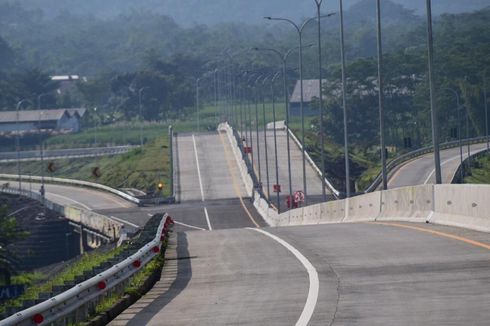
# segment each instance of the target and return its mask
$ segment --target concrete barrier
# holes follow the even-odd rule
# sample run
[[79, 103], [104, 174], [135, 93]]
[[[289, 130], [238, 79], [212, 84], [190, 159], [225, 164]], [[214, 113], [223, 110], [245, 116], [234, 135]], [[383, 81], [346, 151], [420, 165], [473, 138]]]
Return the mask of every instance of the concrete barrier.
[[421, 185], [417, 186], [413, 186], [393, 189], [375, 193], [381, 193], [381, 212], [376, 220], [383, 221], [391, 220], [415, 222], [424, 222], [431, 216], [434, 209], [434, 185]]
[[381, 203], [381, 192], [375, 192], [371, 193], [346, 199], [346, 213], [343, 222], [351, 222], [370, 221], [374, 221], [380, 213]]
[[431, 223], [447, 225], [467, 228], [485, 232], [490, 232], [490, 185], [435, 185], [434, 193], [435, 205], [435, 211], [430, 221]]

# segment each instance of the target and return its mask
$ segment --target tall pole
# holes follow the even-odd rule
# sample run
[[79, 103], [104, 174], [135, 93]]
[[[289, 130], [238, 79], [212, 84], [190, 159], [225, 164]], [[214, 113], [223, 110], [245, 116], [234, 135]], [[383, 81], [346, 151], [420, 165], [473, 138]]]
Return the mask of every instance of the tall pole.
[[346, 75], [345, 50], [344, 31], [343, 8], [343, 0], [340, 0], [340, 19], [341, 59], [342, 86], [343, 117], [344, 131], [344, 147], [345, 165], [346, 193], [346, 197], [349, 198], [350, 196], [350, 171], [349, 162], [348, 139], [348, 126], [346, 92]]
[[48, 95], [48, 93], [44, 93], [46, 94], [40, 94], [38, 97], [38, 101], [39, 121], [38, 126], [40, 141], [40, 152], [41, 174], [41, 186], [40, 191], [42, 204], [44, 212], [45, 216], [46, 214], [45, 199], [45, 182], [44, 161], [44, 142], [43, 138], [41, 134], [41, 130], [42, 116], [43, 112], [40, 110], [42, 109], [41, 102], [42, 97]]
[[215, 119], [217, 124], [219, 124], [218, 113], [218, 78], [217, 73], [218, 75], [218, 69], [215, 69], [214, 72], [214, 89], [215, 115]]
[[[270, 200], [270, 186], [269, 169], [268, 154], [267, 133], [266, 108], [265, 110], [265, 95], [263, 91], [262, 93], [262, 108], [264, 128], [263, 127], [264, 133], [264, 138], [265, 156], [266, 172], [267, 192], [267, 196], [269, 202]], [[263, 88], [265, 88], [266, 80], [267, 82], [268, 77], [265, 77], [262, 82]]]
[[487, 70], [486, 69], [483, 78], [483, 95], [484, 99], [485, 119], [485, 124], [486, 136], [487, 150], [490, 150], [490, 145], [489, 128], [488, 123], [489, 125], [488, 118], [488, 105], [487, 101], [486, 84], [486, 74]]
[[466, 119], [466, 130], [467, 148], [467, 166], [468, 174], [471, 174], [471, 151], [469, 139], [470, 138], [469, 133], [470, 126], [469, 123], [469, 111], [468, 107], [465, 106]]
[[[308, 23], [316, 19], [319, 19], [329, 17], [336, 13], [331, 13], [326, 15], [321, 15], [307, 19], [299, 26], [290, 19], [282, 18], [265, 17], [265, 19], [279, 21], [283, 21], [288, 23], [292, 25], [296, 30], [298, 34], [299, 46], [299, 57], [300, 91], [300, 107], [301, 123], [302, 135], [301, 139], [302, 145], [302, 160], [303, 184], [304, 200], [304, 204], [307, 205], [308, 198], [307, 193], [306, 170], [306, 150], [305, 137], [304, 114], [304, 103], [303, 80], [303, 49], [302, 45], [303, 41], [303, 33], [304, 29]], [[289, 125], [287, 127], [289, 130]]]
[[172, 198], [174, 195], [174, 182], [173, 177], [174, 179], [173, 154], [173, 127], [171, 124], [168, 128], [169, 148], [169, 159], [170, 171], [169, 176], [170, 186], [169, 184], [170, 191]]
[[433, 72], [434, 61], [433, 58], [433, 42], [432, 23], [431, 0], [426, 0], [427, 16], [427, 34], [428, 56], [428, 70], [429, 78], [430, 100], [431, 116], [432, 138], [434, 150], [434, 158], [435, 170], [436, 184], [442, 184], [440, 157], [439, 138], [437, 114], [435, 103], [435, 92]]
[[15, 140], [16, 146], [16, 160], [18, 179], [19, 195], [21, 194], [22, 188], [21, 174], [20, 161], [20, 135], [19, 118], [20, 114], [19, 111], [23, 103], [27, 102], [31, 102], [29, 100], [25, 99], [18, 101], [16, 108], [16, 136]]
[[[257, 51], [267, 51], [275, 53], [280, 59], [282, 64], [283, 86], [284, 99], [285, 111], [285, 123], [286, 127], [285, 130], [286, 134], [288, 173], [289, 198], [292, 198], [293, 191], [292, 184], [291, 155], [290, 152], [290, 139], [288, 130], [289, 128], [289, 99], [287, 85], [287, 60], [289, 56], [295, 48], [289, 49], [286, 53], [282, 54], [278, 50], [271, 48], [253, 48]], [[271, 19], [273, 18], [267, 17], [265, 19]]]
[[143, 145], [142, 126], [144, 119], [143, 120], [142, 109], [142, 92], [149, 87], [143, 87], [138, 90], [139, 95], [139, 107], [140, 125], [140, 144], [141, 148]]
[[462, 147], [461, 130], [461, 120], [460, 111], [461, 107], [460, 103], [460, 99], [459, 95], [457, 91], [451, 88], [446, 88], [446, 90], [454, 94], [456, 99], [457, 106], [458, 126], [458, 143], [460, 151], [460, 181], [462, 184], [464, 180], [463, 161], [463, 151]]
[[322, 58], [321, 35], [321, 7], [323, 0], [315, 0], [317, 8], [317, 17], [318, 39], [318, 63], [319, 69], [319, 100], [320, 122], [320, 141], [321, 165], [321, 171], [322, 185], [322, 192], [323, 200], [326, 201], [327, 200], [326, 191], [325, 171], [325, 167], [324, 134], [324, 114], [323, 110], [322, 81]]
[[[280, 74], [280, 72], [279, 72], [272, 78], [271, 83], [272, 108], [273, 110], [273, 127], [274, 145], [275, 163], [276, 185], [279, 185], [278, 158], [277, 143], [276, 121], [275, 97], [275, 94], [274, 83], [276, 79]], [[281, 212], [280, 207], [280, 193], [279, 189], [276, 189], [276, 204], [278, 212], [279, 213]]]
[[259, 81], [262, 77], [262, 75], [256, 79], [255, 84], [255, 114], [256, 134], [257, 154], [258, 171], [259, 187], [262, 188], [261, 173], [261, 168], [260, 151], [259, 130], [259, 121], [258, 108], [259, 94], [259, 90], [257, 85]]
[[379, 106], [380, 135], [381, 158], [382, 168], [382, 178], [383, 190], [388, 189], [387, 182], [386, 154], [385, 146], [384, 113], [384, 94], [383, 71], [383, 57], [382, 48], [381, 25], [381, 9], [380, 0], [376, 0], [377, 12], [376, 10], [377, 20], [377, 45], [378, 67]]
[[197, 122], [197, 131], [199, 134], [200, 130], [200, 118], [199, 101], [199, 91], [200, 93], [199, 85], [201, 78], [197, 78], [196, 81], [196, 104]]

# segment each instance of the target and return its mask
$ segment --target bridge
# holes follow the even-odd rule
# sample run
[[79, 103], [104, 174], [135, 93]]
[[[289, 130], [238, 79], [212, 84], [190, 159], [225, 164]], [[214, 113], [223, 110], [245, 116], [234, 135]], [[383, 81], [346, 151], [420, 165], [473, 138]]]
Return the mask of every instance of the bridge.
[[[60, 184], [47, 186], [47, 198], [62, 205], [71, 205], [111, 217], [135, 227], [142, 226], [155, 214], [164, 210], [175, 219], [175, 234], [172, 240], [173, 259], [165, 266], [162, 278], [148, 294], [113, 320], [110, 325], [159, 325], [165, 322], [174, 325], [202, 324], [207, 325], [249, 324], [254, 325], [337, 325], [424, 324], [436, 325], [461, 324], [486, 325], [490, 317], [487, 307], [489, 300], [488, 269], [490, 265], [490, 231], [488, 199], [489, 186], [455, 185], [433, 185], [431, 164], [427, 164], [430, 154], [413, 159], [401, 165], [390, 178], [390, 191], [378, 191], [344, 200], [313, 203], [309, 206], [279, 213], [272, 207], [264, 207], [267, 198], [260, 197], [249, 173], [258, 173], [258, 163], [254, 161], [254, 172], [248, 170], [234, 133], [226, 126], [214, 132], [179, 134], [174, 138], [175, 192], [177, 204], [166, 206], [140, 207], [112, 193], [95, 189]], [[446, 183], [458, 168], [459, 151], [449, 148], [441, 152]], [[320, 195], [322, 183], [313, 165], [308, 165], [308, 184], [314, 197]], [[285, 152], [278, 152], [279, 183], [288, 188]], [[299, 149], [291, 139], [292, 165], [299, 172], [302, 161]], [[269, 171], [271, 180], [276, 177], [273, 171], [274, 154], [272, 146], [269, 150]], [[287, 135], [286, 130], [278, 130], [278, 139], [283, 149]], [[295, 172], [292, 179], [294, 189], [301, 184], [301, 173]], [[265, 149], [261, 149], [261, 176], [265, 176]], [[487, 145], [473, 145], [472, 154], [484, 149]]]

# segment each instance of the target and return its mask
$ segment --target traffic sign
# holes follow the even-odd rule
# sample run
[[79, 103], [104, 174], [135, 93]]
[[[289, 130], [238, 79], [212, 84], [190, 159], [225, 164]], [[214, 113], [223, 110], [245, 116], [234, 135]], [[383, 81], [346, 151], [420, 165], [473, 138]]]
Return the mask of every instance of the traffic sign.
[[281, 191], [281, 185], [279, 184], [274, 184], [273, 187], [273, 192], [276, 193], [280, 193]]
[[252, 148], [253, 147], [248, 146], [244, 147], [244, 153], [247, 154], [253, 153], [252, 152]]

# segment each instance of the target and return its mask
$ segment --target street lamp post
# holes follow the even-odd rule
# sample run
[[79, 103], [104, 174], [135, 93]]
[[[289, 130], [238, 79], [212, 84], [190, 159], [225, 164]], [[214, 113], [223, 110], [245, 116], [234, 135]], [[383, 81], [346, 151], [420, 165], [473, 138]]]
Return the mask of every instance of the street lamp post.
[[457, 91], [451, 88], [446, 88], [446, 90], [454, 94], [456, 99], [457, 105], [458, 126], [458, 143], [460, 151], [460, 182], [463, 183], [464, 176], [463, 165], [463, 153], [461, 137], [461, 121], [460, 110], [461, 108], [460, 103], [460, 99], [459, 95]]
[[339, 4], [340, 6], [340, 31], [341, 53], [341, 63], [342, 85], [343, 120], [344, 130], [344, 148], [345, 166], [346, 198], [350, 198], [350, 172], [349, 161], [348, 138], [348, 127], [347, 106], [347, 102], [346, 95], [347, 91], [346, 82], [346, 67], [345, 50], [344, 29], [343, 6], [343, 0], [340, 0]]
[[382, 178], [383, 190], [387, 190], [387, 180], [386, 155], [385, 146], [384, 109], [384, 100], [383, 65], [382, 40], [381, 35], [381, 9], [380, 0], [376, 0], [377, 32], [377, 45], [378, 67], [378, 84], [379, 92], [378, 90], [379, 98], [379, 110], [380, 132], [381, 161], [382, 165]]
[[[276, 185], [279, 185], [278, 158], [277, 143], [276, 121], [275, 98], [275, 89], [274, 84], [276, 79], [280, 74], [280, 72], [277, 72], [273, 77], [271, 81], [271, 88], [273, 119], [273, 129], [274, 143], [275, 163]], [[280, 189], [276, 189], [276, 198], [277, 202], [276, 202], [278, 213], [280, 213], [281, 212], [280, 207]]]
[[323, 0], [314, 0], [317, 8], [317, 21], [318, 37], [318, 41], [317, 48], [318, 46], [319, 85], [319, 100], [320, 122], [320, 130], [321, 164], [321, 168], [322, 188], [322, 192], [323, 200], [326, 201], [327, 200], [326, 191], [325, 169], [325, 165], [324, 136], [324, 114], [323, 110], [322, 81], [322, 57], [321, 34], [321, 7]]
[[489, 135], [488, 116], [488, 105], [487, 100], [486, 85], [486, 81], [487, 69], [485, 69], [483, 76], [483, 94], [484, 100], [485, 120], [485, 128], [486, 134], [487, 150], [490, 150], [490, 139]]
[[292, 184], [291, 164], [290, 145], [290, 139], [288, 131], [289, 127], [289, 103], [287, 85], [287, 60], [289, 56], [293, 50], [297, 49], [296, 47], [290, 49], [285, 53], [283, 54], [277, 50], [272, 48], [257, 48], [257, 47], [253, 50], [260, 51], [268, 51], [276, 54], [280, 59], [282, 63], [283, 84], [283, 88], [285, 108], [285, 112], [286, 136], [287, 150], [288, 172], [289, 196], [289, 198], [292, 198], [293, 191]]
[[258, 181], [259, 183], [258, 188], [262, 188], [261, 183], [262, 183], [261, 178], [261, 170], [260, 151], [259, 130], [259, 118], [258, 111], [259, 91], [258, 82], [262, 79], [263, 75], [259, 75], [256, 79], [254, 83], [255, 93], [255, 116], [256, 134], [257, 156], [256, 154], [258, 166]]
[[30, 100], [24, 99], [18, 102], [16, 106], [16, 136], [15, 140], [16, 146], [16, 160], [18, 179], [19, 195], [21, 194], [22, 190], [21, 172], [20, 163], [20, 136], [19, 119], [19, 115], [20, 115], [19, 111], [22, 105], [27, 102], [32, 104]]
[[97, 147], [97, 107], [94, 107], [94, 122], [95, 126], [94, 131], [94, 147]]
[[143, 121], [144, 121], [142, 113], [142, 94], [144, 90], [150, 88], [148, 87], [143, 87], [138, 90], [139, 97], [139, 108], [140, 126], [140, 144], [141, 148], [143, 146], [142, 127]]
[[432, 23], [432, 19], [431, 0], [426, 0], [427, 20], [427, 37], [428, 59], [428, 67], [429, 81], [430, 97], [431, 119], [432, 134], [432, 138], [434, 151], [434, 158], [435, 170], [436, 184], [441, 184], [442, 180], [441, 171], [440, 157], [439, 138], [437, 114], [435, 104], [435, 92], [433, 70], [434, 63], [433, 54], [433, 42]]
[[44, 142], [43, 138], [41, 134], [41, 130], [42, 116], [43, 112], [40, 110], [42, 109], [41, 102], [42, 97], [49, 95], [51, 93], [44, 93], [39, 95], [38, 96], [38, 105], [39, 117], [38, 126], [40, 141], [40, 153], [41, 175], [41, 186], [40, 191], [43, 209], [44, 209], [44, 214], [46, 214], [45, 199], [45, 182], [44, 161]]
[[[270, 182], [269, 173], [268, 154], [267, 133], [266, 108], [265, 110], [265, 97], [264, 92], [261, 92], [262, 98], [262, 102], [264, 130], [264, 138], [265, 156], [266, 172], [267, 192], [267, 196], [269, 202], [270, 200]], [[266, 76], [262, 81], [263, 88], [265, 88], [266, 83], [270, 76]]]
[[[306, 20], [300, 25], [297, 24], [291, 20], [286, 18], [265, 17], [265, 19], [279, 21], [283, 21], [288, 23], [292, 25], [296, 30], [298, 34], [299, 46], [299, 57], [300, 91], [300, 111], [301, 117], [302, 139], [302, 157], [303, 163], [302, 167], [303, 173], [303, 181], [304, 203], [306, 205], [308, 200], [307, 197], [306, 167], [305, 131], [304, 120], [304, 103], [303, 80], [303, 45], [302, 47], [303, 39], [303, 33], [304, 29], [308, 23], [318, 18], [317, 17], [313, 17]], [[322, 16], [320, 18], [332, 16], [334, 13]]]
[[200, 130], [200, 115], [199, 102], [200, 98], [199, 96], [200, 90], [199, 85], [201, 78], [197, 78], [196, 81], [196, 104], [197, 122], [197, 131], [199, 134]]

